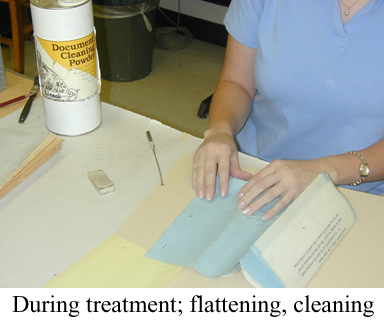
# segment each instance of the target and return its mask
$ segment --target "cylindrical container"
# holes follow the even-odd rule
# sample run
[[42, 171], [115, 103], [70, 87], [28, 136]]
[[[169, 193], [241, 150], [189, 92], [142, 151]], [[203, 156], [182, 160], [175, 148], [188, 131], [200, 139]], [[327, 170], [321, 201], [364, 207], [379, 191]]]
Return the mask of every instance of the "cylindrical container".
[[82, 134], [92, 131], [100, 125], [101, 121], [100, 80], [94, 27], [92, 2], [88, 0], [31, 0], [31, 10], [34, 29], [35, 44], [41, 91], [45, 113], [47, 129], [57, 134], [73, 136]]
[[152, 65], [155, 41], [156, 25], [156, 15], [159, 3], [159, 0], [93, 0], [94, 20], [100, 61], [101, 75], [103, 79], [114, 81], [134, 81], [145, 77], [152, 71]]

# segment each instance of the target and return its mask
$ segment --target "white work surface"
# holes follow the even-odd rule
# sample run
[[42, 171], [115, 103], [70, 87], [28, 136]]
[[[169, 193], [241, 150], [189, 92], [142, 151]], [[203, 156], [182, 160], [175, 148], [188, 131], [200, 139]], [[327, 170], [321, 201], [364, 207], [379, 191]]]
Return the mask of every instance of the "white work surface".
[[[92, 250], [115, 232], [153, 189], [161, 183], [153, 153], [149, 146], [146, 131], [150, 130], [156, 147], [157, 156], [163, 175], [167, 173], [181, 156], [186, 153], [194, 153], [201, 140], [171, 128], [153, 120], [113, 106], [103, 103], [103, 120], [99, 128], [87, 134], [74, 137], [62, 137], [64, 141], [62, 150], [37, 172], [14, 191], [0, 201], [0, 287], [42, 287]], [[20, 109], [0, 120], [0, 129], [7, 128], [30, 131], [46, 131], [44, 113], [41, 99], [36, 99], [25, 124], [18, 124]], [[115, 191], [104, 195], [98, 193], [89, 180], [87, 173], [98, 169], [103, 169], [115, 185]], [[261, 169], [266, 163], [241, 154], [241, 164]]]

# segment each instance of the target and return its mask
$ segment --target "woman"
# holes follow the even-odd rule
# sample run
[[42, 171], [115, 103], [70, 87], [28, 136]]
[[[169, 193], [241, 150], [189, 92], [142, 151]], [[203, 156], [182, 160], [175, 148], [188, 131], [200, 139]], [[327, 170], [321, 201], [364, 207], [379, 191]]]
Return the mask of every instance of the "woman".
[[[238, 207], [242, 209], [244, 214], [251, 214], [267, 203], [280, 196], [278, 203], [263, 215], [264, 219], [270, 219], [296, 198], [320, 172], [326, 172], [336, 185], [350, 185], [350, 188], [376, 194], [384, 194], [384, 36], [384, 0], [324, 0], [318, 1], [296, 0], [233, 0], [224, 21], [229, 35], [223, 70], [211, 103], [209, 128], [204, 135], [204, 141], [195, 154], [193, 168], [193, 188], [200, 198], [212, 199], [215, 192], [216, 173], [219, 175], [219, 189], [221, 197], [227, 195], [229, 175], [248, 181], [239, 193]], [[253, 176], [239, 169], [237, 144], [242, 152], [258, 157], [272, 163]], [[255, 200], [262, 192], [266, 193], [259, 199]]]

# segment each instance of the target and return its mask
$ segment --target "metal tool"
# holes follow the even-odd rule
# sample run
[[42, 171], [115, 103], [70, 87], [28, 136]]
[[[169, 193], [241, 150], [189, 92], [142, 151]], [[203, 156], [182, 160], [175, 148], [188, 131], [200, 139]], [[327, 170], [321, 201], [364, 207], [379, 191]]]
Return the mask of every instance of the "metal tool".
[[24, 123], [30, 111], [33, 101], [37, 94], [37, 92], [39, 88], [39, 76], [36, 76], [34, 80], [34, 83], [30, 91], [30, 96], [22, 111], [19, 119], [19, 123]]
[[155, 145], [152, 138], [150, 131], [148, 131], [146, 132], [148, 139], [150, 148], [151, 148], [154, 154], [154, 155], [159, 172], [161, 183], [162, 187], [164, 185], [160, 168], [157, 158], [155, 150]]

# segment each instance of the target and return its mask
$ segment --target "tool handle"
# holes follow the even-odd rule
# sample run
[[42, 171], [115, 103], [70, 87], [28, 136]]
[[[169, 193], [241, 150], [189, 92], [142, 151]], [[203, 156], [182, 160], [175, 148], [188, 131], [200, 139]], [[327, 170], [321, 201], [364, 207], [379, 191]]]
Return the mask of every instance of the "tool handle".
[[11, 104], [27, 98], [29, 96], [27, 95], [23, 95], [18, 97], [17, 97], [13, 99], [0, 103], [0, 108], [3, 107], [4, 107]]
[[149, 143], [150, 148], [153, 150], [155, 150], [155, 146], [151, 135], [150, 131], [148, 131], [146, 132]]
[[32, 105], [33, 101], [36, 96], [36, 93], [32, 95], [29, 98], [22, 111], [19, 119], [19, 123], [24, 123], [30, 111], [30, 109]]

